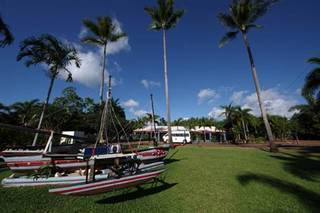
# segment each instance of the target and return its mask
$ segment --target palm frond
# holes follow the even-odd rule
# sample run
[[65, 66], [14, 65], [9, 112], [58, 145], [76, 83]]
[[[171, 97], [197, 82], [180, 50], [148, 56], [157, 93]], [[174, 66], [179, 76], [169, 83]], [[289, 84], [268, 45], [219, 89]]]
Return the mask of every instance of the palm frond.
[[249, 19], [248, 19], [250, 23], [254, 23], [257, 19], [263, 16], [268, 12], [271, 7], [272, 6], [280, 0], [252, 0], [250, 4], [251, 8], [250, 9], [250, 15]]
[[227, 32], [225, 36], [223, 37], [219, 43], [219, 48], [223, 48], [224, 46], [232, 40], [236, 38], [236, 37], [239, 32], [240, 31], [233, 31], [231, 32]]
[[127, 37], [126, 33], [119, 33], [117, 34], [112, 34], [110, 37], [110, 41], [113, 42], [117, 41], [122, 38]]
[[88, 44], [91, 44], [101, 46], [105, 44], [98, 38], [91, 36], [86, 36], [82, 38], [81, 37], [81, 42]]
[[90, 30], [94, 35], [99, 36], [100, 34], [99, 28], [95, 23], [88, 19], [85, 19], [82, 21], [84, 26]]
[[310, 58], [306, 61], [312, 64], [320, 65], [320, 58], [318, 57], [314, 57]]
[[[315, 93], [319, 90], [320, 90], [320, 68], [315, 68], [317, 69], [312, 70], [307, 76], [305, 80], [305, 83], [302, 89], [302, 95], [308, 100], [313, 97], [314, 97]], [[319, 94], [316, 94], [317, 98], [318, 98]]]
[[9, 29], [8, 25], [4, 23], [4, 22], [1, 16], [0, 17], [0, 35], [1, 33], [3, 35], [3, 39], [0, 39], [0, 47], [4, 47], [11, 44], [14, 40], [14, 38], [12, 34]]
[[157, 31], [162, 29], [162, 26], [160, 21], [160, 17], [159, 17], [157, 12], [158, 12], [156, 8], [146, 7], [144, 9], [150, 16], [152, 20], [152, 24], [151, 22], [149, 29], [150, 27], [150, 30], [157, 30]]
[[172, 14], [165, 25], [165, 29], [169, 29], [175, 27], [180, 19], [181, 19], [185, 12], [185, 10], [178, 10]]
[[234, 29], [238, 29], [238, 28], [237, 24], [236, 24], [231, 16], [227, 14], [223, 13], [219, 13], [217, 17], [220, 23], [226, 27], [229, 28]]

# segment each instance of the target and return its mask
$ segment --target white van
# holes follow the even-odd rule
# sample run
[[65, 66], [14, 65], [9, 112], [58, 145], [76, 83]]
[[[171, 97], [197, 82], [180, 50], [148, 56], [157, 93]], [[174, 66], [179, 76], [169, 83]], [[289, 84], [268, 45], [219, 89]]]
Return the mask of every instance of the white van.
[[[175, 143], [181, 143], [185, 144], [187, 143], [191, 143], [191, 139], [190, 132], [186, 130], [178, 130], [176, 131], [172, 131], [172, 142]], [[168, 143], [169, 141], [168, 137], [168, 133], [163, 136], [163, 138], [164, 142]]]

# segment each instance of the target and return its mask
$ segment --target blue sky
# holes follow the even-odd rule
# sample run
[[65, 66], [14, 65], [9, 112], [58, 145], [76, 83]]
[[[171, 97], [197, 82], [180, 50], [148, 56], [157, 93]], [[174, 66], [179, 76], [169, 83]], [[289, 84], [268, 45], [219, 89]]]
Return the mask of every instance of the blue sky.
[[[114, 44], [108, 58], [108, 70], [115, 78], [114, 97], [119, 98], [127, 113], [127, 117], [133, 118], [145, 111], [150, 111], [149, 93], [154, 93], [156, 113], [165, 116], [165, 100], [164, 95], [161, 33], [148, 31], [150, 19], [143, 9], [146, 6], [156, 5], [156, 1], [144, 0], [135, 1], [123, 0], [112, 0], [70, 1], [48, 1], [32, 0], [26, 1], [10, 0], [0, 0], [0, 13], [11, 29], [16, 39], [14, 44], [0, 50], [0, 102], [7, 104], [36, 98], [43, 100], [46, 94], [49, 81], [42, 66], [26, 68], [22, 63], [15, 60], [18, 50], [19, 42], [29, 36], [50, 33], [65, 41], [75, 43], [83, 58], [83, 70], [75, 75], [77, 79], [71, 84], [59, 79], [54, 88], [53, 97], [58, 96], [65, 87], [74, 86], [82, 97], [91, 97], [98, 100], [99, 82], [95, 77], [99, 71], [99, 51], [92, 46], [84, 45], [79, 42], [79, 36], [84, 33], [81, 21], [84, 17], [94, 19], [99, 16], [110, 16], [118, 22], [121, 30], [128, 34], [128, 38]], [[193, 0], [176, 0], [176, 7], [187, 10], [185, 15], [175, 29], [168, 31], [168, 52], [169, 80], [172, 114], [173, 118], [211, 115], [216, 118], [220, 111], [219, 106], [230, 102], [254, 109], [254, 113], [258, 114], [254, 91], [254, 86], [247, 57], [242, 40], [238, 38], [222, 49], [218, 49], [218, 42], [226, 31], [218, 22], [216, 16], [218, 12], [226, 10], [230, 1]], [[286, 110], [293, 105], [304, 101], [299, 94], [305, 76], [313, 67], [305, 62], [308, 57], [318, 56], [320, 28], [318, 26], [320, 1], [316, 0], [295, 1], [283, 0], [257, 23], [264, 25], [264, 29], [251, 31], [249, 37], [255, 58], [261, 85], [264, 90], [265, 102], [270, 113], [291, 116]], [[150, 87], [143, 86], [142, 80]]]

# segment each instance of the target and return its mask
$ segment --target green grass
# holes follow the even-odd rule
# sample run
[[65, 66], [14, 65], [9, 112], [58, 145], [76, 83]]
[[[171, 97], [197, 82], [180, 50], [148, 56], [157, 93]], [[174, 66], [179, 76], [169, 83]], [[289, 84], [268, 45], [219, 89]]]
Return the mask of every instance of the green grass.
[[[0, 188], [0, 212], [7, 212], [131, 212], [319, 212], [320, 206], [320, 158], [319, 152], [303, 151], [293, 151], [281, 150], [281, 153], [274, 154], [255, 149], [234, 148], [198, 147], [187, 147], [172, 150], [167, 159], [167, 171], [163, 177], [166, 183], [153, 186], [151, 184], [143, 186], [143, 191], [133, 188], [95, 196], [85, 197], [72, 197], [52, 195], [48, 193], [48, 187], [34, 188], [30, 187], [18, 188]], [[0, 168], [0, 178], [8, 176], [10, 172]]]

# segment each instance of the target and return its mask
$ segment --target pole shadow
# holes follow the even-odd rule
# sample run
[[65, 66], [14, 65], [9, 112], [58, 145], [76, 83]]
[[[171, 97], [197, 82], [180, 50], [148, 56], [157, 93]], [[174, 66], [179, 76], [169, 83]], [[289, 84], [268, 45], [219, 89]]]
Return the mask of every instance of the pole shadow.
[[293, 183], [269, 176], [265, 175], [249, 173], [247, 173], [243, 175], [239, 175], [237, 178], [240, 183], [244, 186], [249, 184], [251, 182], [255, 182], [263, 184], [267, 186], [273, 187], [284, 193], [290, 194], [291, 195], [297, 198], [300, 202], [302, 204], [313, 212], [319, 212], [320, 206], [320, 194], [304, 188], [301, 186]]

